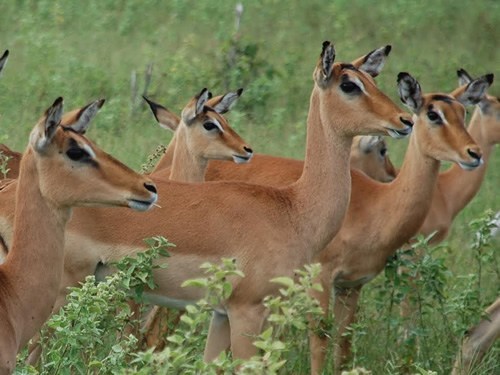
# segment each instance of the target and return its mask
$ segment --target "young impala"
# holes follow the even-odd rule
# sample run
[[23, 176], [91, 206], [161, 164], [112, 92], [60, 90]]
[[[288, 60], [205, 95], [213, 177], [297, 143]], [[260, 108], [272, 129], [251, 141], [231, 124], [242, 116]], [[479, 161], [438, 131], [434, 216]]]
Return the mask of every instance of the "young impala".
[[35, 126], [30, 135], [29, 144], [23, 156], [16, 191], [13, 237], [8, 256], [0, 268], [0, 374], [9, 374], [13, 371], [17, 353], [41, 326], [49, 316], [57, 296], [63, 270], [65, 226], [71, 215], [71, 207], [78, 205], [98, 205], [130, 207], [142, 211], [149, 209], [157, 200], [156, 186], [147, 178], [134, 172], [106, 154], [83, 136], [92, 117], [103, 104], [102, 100], [92, 103], [75, 116], [75, 120], [70, 126], [60, 127], [63, 103], [59, 97]]
[[229, 125], [227, 121], [220, 122], [208, 115], [202, 116], [203, 108], [210, 108], [218, 114], [226, 113], [240, 97], [242, 90], [213, 98], [207, 90], [203, 89], [201, 93], [186, 106], [185, 111], [189, 111], [191, 107], [197, 108], [196, 117], [190, 122], [183, 121], [184, 117], [179, 118], [162, 106], [145, 98], [160, 125], [175, 132], [166, 152], [152, 173], [161, 168], [168, 167], [169, 173], [167, 177], [174, 181], [191, 182], [204, 182], [204, 176], [209, 160], [230, 160], [240, 164], [249, 162], [254, 152]]
[[[293, 274], [293, 270], [312, 261], [314, 255], [321, 251], [339, 229], [347, 207], [350, 193], [349, 154], [353, 136], [361, 134], [389, 134], [399, 137], [409, 134], [413, 123], [410, 116], [401, 110], [377, 88], [369, 73], [376, 75], [383, 62], [379, 61], [380, 53], [365, 56], [359, 64], [361, 70], [352, 64], [334, 63], [335, 51], [331, 43], [326, 41], [314, 74], [314, 85], [309, 109], [306, 155], [303, 172], [298, 181], [284, 188], [276, 188], [232, 182], [217, 182], [198, 184], [188, 184], [156, 179], [161, 196], [160, 207], [142, 216], [128, 213], [117, 214], [105, 209], [76, 209], [70, 225], [77, 234], [66, 240], [65, 276], [56, 310], [64, 301], [66, 287], [83, 280], [86, 275], [93, 274], [98, 263], [115, 260], [144, 248], [143, 238], [162, 234], [176, 245], [167, 261], [170, 267], [155, 272], [155, 281], [158, 286], [150, 295], [155, 302], [181, 307], [200, 298], [204, 294], [200, 289], [180, 287], [184, 280], [202, 276], [199, 266], [205, 261], [219, 262], [221, 257], [234, 258], [237, 266], [245, 274], [244, 278], [233, 279], [233, 293], [215, 309], [205, 353], [205, 360], [212, 360], [222, 351], [230, 347], [235, 358], [247, 358], [258, 352], [253, 343], [253, 337], [260, 332], [267, 313], [261, 301], [266, 295], [277, 293], [278, 287], [268, 281], [273, 277]], [[196, 108], [183, 111], [183, 120], [190, 122], [197, 117]], [[223, 117], [207, 108], [203, 108], [203, 113], [221, 122]]]
[[390, 182], [396, 177], [396, 171], [387, 153], [387, 146], [382, 136], [359, 136], [354, 138], [350, 156], [350, 162], [351, 168], [360, 170], [374, 180], [382, 182]]

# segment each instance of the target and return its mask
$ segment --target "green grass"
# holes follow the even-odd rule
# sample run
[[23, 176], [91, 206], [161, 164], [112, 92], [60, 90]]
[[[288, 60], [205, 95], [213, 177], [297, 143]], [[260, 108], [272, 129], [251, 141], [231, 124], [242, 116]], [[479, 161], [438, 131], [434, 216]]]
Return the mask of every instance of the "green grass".
[[[0, 6], [0, 51], [9, 48], [12, 54], [0, 80], [0, 139], [16, 150], [24, 149], [30, 129], [43, 111], [58, 96], [64, 96], [67, 109], [78, 107], [102, 96], [108, 100], [89, 133], [103, 148], [137, 170], [160, 141], [167, 144], [171, 136], [158, 127], [147, 108], [132, 111], [130, 82], [131, 72], [136, 70], [141, 88], [144, 70], [149, 63], [154, 63], [153, 77], [148, 95], [173, 110], [180, 111], [187, 101], [206, 86], [216, 94], [240, 87], [246, 88], [241, 100], [229, 117], [232, 124], [257, 152], [301, 158], [304, 152], [305, 124], [312, 81], [311, 76], [323, 40], [334, 40], [339, 60], [349, 61], [385, 44], [393, 45], [392, 55], [377, 82], [396, 101], [396, 74], [406, 70], [419, 79], [424, 91], [451, 91], [457, 84], [455, 71], [462, 67], [477, 75], [493, 72], [499, 81], [500, 2], [495, 0], [467, 1], [352, 0], [292, 2], [261, 0], [244, 2], [244, 10], [237, 42], [234, 38], [234, 1], [114, 1], [90, 0], [85, 2], [54, 0], [4, 1]], [[500, 210], [500, 155], [495, 152], [486, 179], [478, 196], [457, 218], [449, 239], [450, 250], [441, 253], [454, 275], [468, 275], [474, 258], [469, 250], [471, 232], [467, 228], [467, 223], [488, 208]], [[382, 275], [364, 292], [363, 323], [374, 327], [359, 337], [364, 367], [381, 369], [375, 365], [381, 356], [387, 361], [394, 354], [387, 352], [388, 344], [374, 340], [385, 327], [376, 327], [376, 304], [372, 303]], [[388, 140], [395, 165], [401, 165], [407, 141]], [[232, 70], [227, 67], [227, 54], [232, 42], [240, 50], [240, 60]], [[484, 285], [485, 301], [499, 293], [493, 275]], [[500, 86], [497, 81], [490, 90], [490, 94], [500, 96]], [[438, 335], [432, 343], [437, 349], [441, 346]], [[446, 370], [447, 357], [439, 363]]]

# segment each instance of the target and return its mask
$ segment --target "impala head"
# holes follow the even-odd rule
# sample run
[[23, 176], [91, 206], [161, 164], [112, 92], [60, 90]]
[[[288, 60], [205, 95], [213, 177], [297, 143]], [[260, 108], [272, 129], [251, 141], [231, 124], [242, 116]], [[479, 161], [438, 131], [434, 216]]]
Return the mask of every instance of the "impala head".
[[[40, 119], [31, 132], [29, 145], [23, 156], [21, 170], [26, 165], [31, 165], [30, 160], [34, 160], [36, 171], [29, 171], [38, 174], [40, 189], [45, 198], [51, 201], [58, 206], [67, 207], [77, 205], [108, 205], [129, 207], [138, 210], [147, 210], [156, 202], [157, 198], [156, 188], [150, 179], [133, 171], [97, 147], [83, 135], [87, 129], [91, 120], [103, 104], [105, 100], [98, 100], [77, 111], [72, 112], [63, 118], [62, 114], [63, 106], [63, 99], [59, 97]], [[61, 125], [64, 118], [65, 125]]]
[[[491, 145], [500, 143], [500, 98], [486, 94], [481, 98], [477, 104], [480, 112], [483, 127], [482, 131], [484, 131]], [[459, 78], [459, 84], [462, 85], [453, 92], [458, 95], [464, 90], [475, 80], [463, 69], [456, 71]], [[494, 74], [488, 74], [483, 77], [488, 81], [490, 85], [493, 83], [494, 78]]]
[[182, 111], [181, 119], [160, 105], [144, 97], [148, 103], [156, 119], [162, 127], [176, 132], [184, 137], [186, 145], [191, 153], [206, 160], [212, 159], [227, 160], [232, 160], [237, 163], [247, 163], [253, 155], [253, 151], [246, 143], [230, 126], [226, 119], [221, 115], [229, 111], [242, 94], [242, 89], [212, 98], [207, 89], [203, 89], [200, 94], [192, 99]]
[[395, 103], [381, 91], [377, 87], [373, 78], [379, 74], [391, 49], [390, 45], [375, 50], [349, 63], [334, 62], [335, 58], [335, 50], [333, 44], [327, 41], [323, 45], [323, 49], [318, 63], [313, 75], [316, 84], [315, 90], [319, 90], [320, 94], [321, 112], [322, 119], [327, 123], [329, 118], [336, 118], [341, 112], [345, 127], [343, 131], [349, 136], [368, 134], [377, 135], [390, 135], [395, 138], [401, 138], [410, 134], [413, 124], [411, 116], [397, 107]]
[[415, 114], [415, 136], [422, 151], [428, 156], [438, 160], [456, 162], [464, 169], [471, 170], [482, 164], [482, 154], [479, 147], [467, 132], [465, 126], [465, 118], [466, 112], [464, 106], [476, 103], [483, 97], [486, 89], [489, 85], [487, 79], [483, 77], [470, 83], [466, 89], [459, 94], [443, 94], [439, 93], [423, 94], [419, 83], [410, 74], [402, 72], [398, 76], [398, 86], [401, 99]]
[[6, 50], [0, 58], [0, 73], [1, 73], [3, 69], [6, 64], [9, 54], [9, 50]]
[[382, 182], [391, 182], [396, 176], [396, 171], [388, 155], [386, 142], [382, 136], [358, 136], [354, 138], [351, 149], [350, 160], [351, 168], [355, 168], [362, 171], [372, 179]]

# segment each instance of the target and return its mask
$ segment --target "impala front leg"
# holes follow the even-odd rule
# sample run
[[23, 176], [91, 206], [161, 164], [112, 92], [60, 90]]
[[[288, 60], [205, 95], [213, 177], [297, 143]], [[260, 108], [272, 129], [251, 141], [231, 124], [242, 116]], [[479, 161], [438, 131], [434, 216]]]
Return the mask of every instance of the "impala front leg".
[[318, 300], [319, 304], [323, 311], [323, 318], [318, 322], [314, 320], [310, 320], [310, 336], [309, 334], [311, 357], [311, 374], [316, 375], [321, 374], [323, 370], [330, 337], [331, 330], [329, 304], [330, 306], [331, 290], [333, 284], [331, 267], [328, 267], [331, 263], [321, 265], [323, 266], [320, 276], [320, 282], [323, 290], [320, 292], [315, 290], [311, 291], [311, 295]]
[[258, 335], [262, 332], [263, 325], [266, 318], [266, 309], [260, 302], [259, 304], [238, 306], [231, 306], [228, 311], [230, 326], [231, 350], [235, 359], [248, 359], [257, 354], [258, 350], [253, 343]]
[[351, 337], [345, 334], [348, 327], [355, 321], [356, 317], [355, 315], [361, 290], [361, 286], [353, 288], [335, 288], [334, 313], [334, 318], [337, 323], [337, 330], [334, 351], [334, 373], [339, 374], [350, 358], [351, 354]]
[[204, 354], [204, 361], [208, 362], [212, 361], [219, 356], [220, 353], [230, 348], [230, 337], [231, 333], [228, 316], [220, 312], [214, 311], [211, 320], [206, 344]]

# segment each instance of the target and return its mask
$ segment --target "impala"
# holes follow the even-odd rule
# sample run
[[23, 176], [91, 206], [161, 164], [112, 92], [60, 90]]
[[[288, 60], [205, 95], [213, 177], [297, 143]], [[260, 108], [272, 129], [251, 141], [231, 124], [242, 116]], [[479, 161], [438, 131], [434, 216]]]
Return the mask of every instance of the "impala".
[[468, 330], [465, 338], [456, 359], [453, 370], [452, 375], [463, 375], [470, 374], [474, 366], [476, 366], [500, 336], [500, 297], [492, 305], [487, 308], [483, 317], [479, 323]]
[[[188, 182], [204, 182], [205, 171], [209, 160], [231, 160], [238, 164], [245, 163], [251, 159], [253, 151], [229, 125], [227, 121], [221, 116], [215, 117], [215, 113], [220, 115], [227, 112], [235, 103], [241, 95], [242, 90], [213, 98], [207, 90], [203, 89], [201, 93], [186, 106], [180, 119], [164, 107], [145, 98], [160, 125], [175, 132], [167, 150], [153, 172], [168, 165], [169, 175], [170, 180]], [[192, 107], [197, 110], [191, 122], [185, 122], [184, 111], [190, 111]]]
[[354, 138], [350, 156], [350, 163], [351, 167], [362, 171], [368, 176], [375, 180], [382, 182], [390, 182], [396, 177], [396, 171], [387, 153], [387, 146], [382, 136], [359, 136]]
[[103, 104], [102, 100], [92, 103], [77, 114], [73, 123], [64, 127], [60, 126], [63, 103], [59, 97], [34, 127], [30, 135], [29, 144], [22, 158], [20, 173], [16, 188], [14, 229], [10, 251], [5, 261], [0, 267], [0, 373], [7, 374], [13, 372], [17, 353], [41, 326], [50, 314], [57, 296], [63, 270], [65, 226], [71, 215], [71, 207], [78, 205], [93, 205], [124, 206], [143, 211], [149, 209], [157, 198], [155, 185], [147, 178], [134, 172], [106, 154], [83, 136], [92, 117]]
[[[212, 360], [222, 351], [230, 347], [235, 358], [247, 358], [258, 352], [252, 340], [261, 330], [267, 314], [261, 300], [267, 295], [278, 292], [278, 286], [268, 281], [276, 276], [293, 275], [293, 270], [312, 261], [314, 255], [321, 251], [339, 229], [347, 207], [350, 193], [349, 154], [353, 136], [361, 134], [389, 134], [399, 137], [409, 134], [413, 123], [410, 116], [401, 110], [377, 88], [370, 74], [377, 75], [388, 49], [361, 57], [360, 70], [352, 64], [334, 63], [335, 51], [331, 42], [325, 42], [319, 61], [313, 75], [314, 83], [308, 119], [306, 158], [302, 175], [296, 182], [284, 188], [276, 188], [232, 182], [217, 182], [198, 184], [189, 184], [156, 179], [161, 198], [159, 204], [163, 207], [140, 216], [126, 212], [117, 213], [106, 209], [76, 209], [70, 224], [76, 234], [66, 241], [65, 277], [60, 289], [60, 297], [55, 309], [63, 304], [67, 287], [82, 281], [86, 275], [93, 274], [98, 263], [115, 260], [144, 248], [143, 238], [163, 234], [176, 245], [168, 259], [169, 269], [155, 271], [156, 290], [149, 292], [153, 302], [181, 307], [202, 297], [203, 291], [196, 288], [181, 288], [184, 280], [203, 276], [199, 266], [206, 261], [219, 262], [222, 257], [233, 258], [246, 277], [232, 280], [233, 291], [230, 297], [214, 309], [205, 355], [206, 360]], [[183, 112], [184, 120], [190, 122], [196, 117], [195, 108]]]
[[[338, 344], [335, 348], [335, 371], [339, 373], [350, 353], [350, 340], [344, 333], [346, 329], [354, 320], [361, 288], [383, 270], [387, 258], [416, 234], [430, 207], [431, 202], [428, 198], [432, 193], [435, 186], [441, 161], [451, 161], [468, 170], [477, 168], [482, 162], [480, 149], [466, 131], [464, 126], [465, 110], [463, 105], [480, 100], [489, 84], [486, 76], [472, 82], [460, 92], [456, 92], [452, 95], [440, 94], [423, 94], [418, 82], [404, 72], [397, 77], [401, 100], [415, 113], [415, 126], [402, 167], [394, 181], [388, 184], [379, 184], [359, 174], [353, 176], [353, 185], [359, 185], [358, 189], [353, 189], [351, 203], [342, 228], [327, 249], [319, 258], [323, 267], [321, 281], [324, 291], [317, 296], [324, 310], [328, 311], [331, 286], [335, 291], [334, 314], [338, 328]], [[312, 334], [313, 368], [317, 371], [322, 368], [327, 338]]]
[[[387, 147], [382, 137], [378, 136], [356, 136], [353, 141], [350, 158], [351, 168], [358, 168], [371, 177], [382, 182], [391, 181], [394, 177], [395, 170], [386, 152]], [[168, 309], [155, 306], [149, 314], [143, 328], [144, 336], [144, 342], [147, 347], [156, 347], [157, 350], [163, 348], [165, 344], [163, 340], [168, 330], [167, 320], [169, 315]], [[284, 175], [283, 185], [294, 179], [289, 180], [285, 171], [299, 177], [303, 167], [303, 162], [296, 160], [280, 158], [273, 158], [257, 155], [257, 163], [258, 167], [249, 169], [255, 177], [267, 172], [272, 165], [261, 161], [269, 160], [276, 164], [274, 170], [275, 176]], [[219, 178], [227, 180], [231, 179], [240, 180], [244, 170], [238, 171], [239, 167], [233, 168], [225, 163], [221, 163], [210, 161], [208, 179], [213, 180], [215, 171], [220, 170]], [[165, 161], [167, 155], [160, 160], [152, 176], [166, 176], [170, 170]], [[253, 181], [252, 177], [248, 177], [251, 181], [261, 184], [266, 184], [270, 180], [260, 179]], [[273, 177], [271, 182], [276, 182], [278, 177]], [[169, 145], [169, 150], [173, 145], [172, 141]], [[176, 128], [169, 125], [169, 129]], [[173, 115], [167, 118], [172, 119]], [[167, 158], [172, 160], [172, 156]]]
[[[345, 220], [339, 233], [321, 254], [320, 259], [323, 265], [322, 281], [325, 292], [319, 296], [323, 308], [328, 311], [330, 290], [333, 282], [336, 290], [335, 316], [339, 321], [341, 333], [353, 319], [360, 288], [382, 270], [388, 257], [415, 234], [424, 219], [430, 204], [428, 197], [433, 191], [441, 159], [454, 161], [466, 168], [476, 168], [481, 162], [480, 150], [464, 129], [464, 108], [453, 96], [441, 94], [421, 94], [420, 84], [408, 75], [402, 74], [398, 80], [402, 98], [418, 113], [419, 131], [411, 137], [409, 149], [399, 176], [391, 184], [380, 184], [358, 171], [352, 169], [352, 197]], [[275, 186], [285, 185], [299, 178], [302, 172], [303, 163], [295, 160], [261, 155], [256, 155], [250, 164], [238, 168], [211, 161], [205, 179], [227, 179], [248, 181]], [[458, 97], [466, 103], [477, 100], [482, 97], [489, 83], [487, 76], [470, 83]], [[312, 366], [313, 372], [318, 373], [323, 365], [327, 339], [313, 336]], [[336, 363], [339, 367], [349, 352], [348, 339], [341, 338], [341, 350], [337, 349]], [[414, 95], [405, 94], [407, 90], [414, 91]]]
[[[440, 174], [437, 183], [432, 199], [431, 209], [425, 219], [419, 232], [428, 237], [431, 233], [436, 232], [430, 242], [435, 243], [441, 242], [446, 238], [453, 221], [457, 215], [474, 197], [478, 192], [484, 180], [489, 160], [495, 147], [500, 141], [500, 99], [489, 95], [483, 95], [479, 101], [470, 104], [476, 104], [476, 108], [469, 123], [468, 131], [472, 137], [481, 148], [483, 152], [484, 166], [473, 171], [465, 171], [454, 164], [449, 170]], [[458, 91], [462, 90], [474, 80], [465, 70], [461, 69], [457, 72], [461, 86]], [[485, 75], [490, 86], [493, 82], [494, 74]]]

